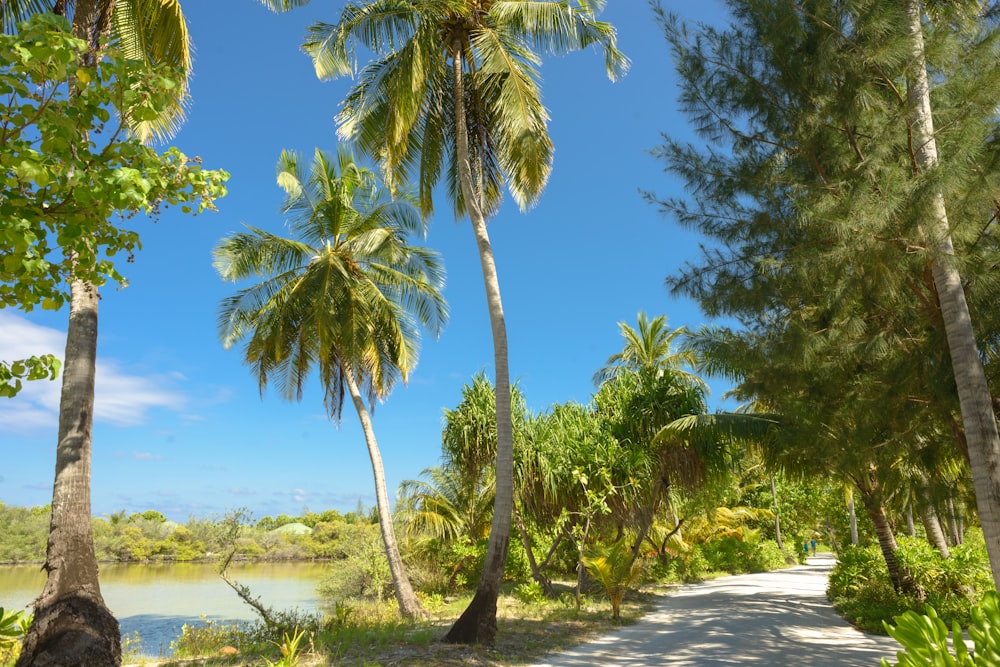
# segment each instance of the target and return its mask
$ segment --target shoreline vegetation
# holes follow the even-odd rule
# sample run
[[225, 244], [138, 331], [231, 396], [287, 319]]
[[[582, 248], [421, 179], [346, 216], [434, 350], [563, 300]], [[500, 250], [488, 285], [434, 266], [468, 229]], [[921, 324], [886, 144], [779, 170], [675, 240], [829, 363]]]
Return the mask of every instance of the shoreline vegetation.
[[[715, 509], [685, 518], [683, 543], [663, 531], [647, 543], [638, 570], [625, 574], [598, 567], [615, 563], [613, 551], [605, 551], [601, 562], [596, 546], [589, 548], [582, 576], [575, 545], [534, 532], [538, 553], [547, 553], [548, 590], [533, 578], [523, 543], [513, 543], [498, 606], [498, 635], [493, 647], [448, 644], [442, 639], [473, 594], [476, 573], [485, 554], [485, 540], [430, 540], [406, 531], [406, 512], [399, 513], [404, 558], [427, 618], [403, 620], [394, 601], [377, 520], [370, 508], [341, 513], [333, 510], [251, 520], [246, 510], [179, 524], [154, 511], [129, 514], [123, 511], [93, 519], [95, 545], [105, 564], [215, 563], [221, 573], [226, 559], [248, 563], [292, 561], [329, 563], [329, 571], [317, 588], [322, 610], [316, 613], [268, 608], [254, 597], [254, 590], [233, 586], [235, 594], [260, 612], [257, 621], [226, 622], [209, 620], [186, 626], [170, 645], [169, 656], [146, 654], [141, 635], [123, 636], [124, 664], [166, 667], [176, 665], [411, 665], [415, 667], [474, 665], [485, 667], [526, 664], [620, 625], [638, 621], [671, 587], [726, 575], [780, 569], [803, 562], [808, 555], [802, 529], [827, 512], [834, 538], [847, 527], [826, 502], [832, 490], [782, 481], [784, 492], [791, 500], [782, 521], [797, 556], [789, 559], [767, 533], [775, 526], [773, 513], [745, 506]], [[834, 551], [839, 561], [832, 574], [827, 596], [846, 621], [867, 632], [886, 633], [882, 624], [909, 610], [923, 612], [933, 606], [945, 620], [966, 626], [991, 583], [982, 535], [977, 526], [966, 527], [963, 543], [954, 547], [950, 559], [942, 559], [922, 535], [900, 537], [899, 556], [926, 594], [919, 600], [893, 590], [873, 529], [860, 517], [858, 546], [818, 539], [819, 551]], [[48, 518], [47, 507], [11, 508], [0, 503], [0, 554], [9, 566], [39, 564]], [[13, 665], [17, 647], [0, 645], [0, 666]]]

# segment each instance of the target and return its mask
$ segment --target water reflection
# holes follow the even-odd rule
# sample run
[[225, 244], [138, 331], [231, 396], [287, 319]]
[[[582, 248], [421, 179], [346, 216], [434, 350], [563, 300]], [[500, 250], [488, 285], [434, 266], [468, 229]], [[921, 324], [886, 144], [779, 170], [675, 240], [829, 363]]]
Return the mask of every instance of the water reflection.
[[[143, 652], [149, 655], [168, 654], [170, 642], [179, 635], [182, 624], [198, 623], [202, 617], [220, 620], [254, 620], [258, 616], [219, 578], [215, 563], [157, 563], [153, 564], [102, 564], [100, 572], [102, 592], [106, 602], [121, 624], [123, 635], [131, 636], [137, 630], [142, 638]], [[265, 605], [278, 609], [319, 610], [320, 603], [315, 589], [330, 565], [323, 563], [283, 562], [239, 564], [230, 567], [230, 574], [236, 581], [247, 586]], [[45, 578], [38, 565], [30, 566], [0, 566], [0, 606], [8, 609], [28, 607], [44, 586]]]

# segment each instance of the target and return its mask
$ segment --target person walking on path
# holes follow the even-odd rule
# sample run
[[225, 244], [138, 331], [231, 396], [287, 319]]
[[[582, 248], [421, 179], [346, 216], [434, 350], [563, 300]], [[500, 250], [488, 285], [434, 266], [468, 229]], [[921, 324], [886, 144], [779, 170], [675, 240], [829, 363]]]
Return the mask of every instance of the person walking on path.
[[709, 667], [747, 664], [774, 667], [871, 667], [883, 657], [895, 660], [896, 651], [903, 648], [892, 638], [864, 634], [849, 625], [835, 613], [825, 595], [828, 575], [835, 561], [830, 554], [820, 554], [806, 565], [773, 572], [726, 577], [699, 584], [682, 586], [664, 596], [657, 609], [633, 625], [621, 628], [575, 648], [548, 656], [533, 667]]

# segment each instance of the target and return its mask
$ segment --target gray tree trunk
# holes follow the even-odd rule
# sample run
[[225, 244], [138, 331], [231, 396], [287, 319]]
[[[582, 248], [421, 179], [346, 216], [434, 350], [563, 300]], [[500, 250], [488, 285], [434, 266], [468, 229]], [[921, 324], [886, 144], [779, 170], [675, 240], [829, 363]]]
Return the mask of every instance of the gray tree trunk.
[[[933, 266], [933, 275], [949, 348], [968, 447], [978, 511], [995, 584], [1000, 585], [1000, 437], [969, 311], [959, 273], [954, 264], [954, 250], [943, 194], [939, 191], [931, 200], [927, 213], [928, 231], [937, 247], [938, 254]], [[908, 102], [912, 115], [912, 132], [916, 166], [923, 171], [935, 168], [938, 163], [922, 28], [922, 8], [919, 0], [906, 0], [910, 34], [912, 66], [909, 87]]]
[[848, 499], [848, 506], [850, 527], [851, 539], [851, 543], [856, 546], [859, 544], [859, 540], [856, 511], [853, 493], [850, 493]]
[[474, 231], [480, 260], [490, 319], [494, 350], [495, 385], [497, 432], [494, 511], [484, 567], [473, 599], [446, 635], [445, 640], [454, 643], [479, 643], [493, 645], [496, 633], [496, 605], [509, 547], [513, 507], [513, 436], [508, 358], [507, 335], [496, 266], [479, 195], [473, 184], [464, 101], [463, 62], [461, 46], [453, 48], [453, 60], [455, 109], [456, 157], [463, 199]]
[[422, 618], [427, 615], [417, 599], [405, 570], [395, 534], [392, 515], [387, 494], [383, 463], [369, 414], [352, 371], [346, 365], [342, 365], [342, 370], [363, 430], [371, 462], [375, 484], [377, 512], [386, 555], [389, 565], [395, 594], [401, 614], [408, 618]]
[[18, 667], [33, 665], [118, 665], [122, 662], [119, 624], [105, 604], [100, 589], [92, 534], [90, 485], [98, 313], [98, 290], [88, 283], [74, 281], [71, 286], [71, 299], [60, 405], [51, 519], [44, 570], [48, 573], [44, 589], [34, 604], [34, 617], [17, 662]]

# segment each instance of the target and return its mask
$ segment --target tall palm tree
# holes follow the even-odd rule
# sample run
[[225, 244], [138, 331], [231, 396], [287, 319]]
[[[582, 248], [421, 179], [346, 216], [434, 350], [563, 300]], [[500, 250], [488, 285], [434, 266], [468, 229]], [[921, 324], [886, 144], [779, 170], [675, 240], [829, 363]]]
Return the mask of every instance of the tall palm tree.
[[[940, 187], [935, 187], [928, 195], [926, 216], [928, 242], [938, 250], [932, 265], [932, 273], [955, 379], [979, 513], [995, 584], [1000, 585], [1000, 458], [1000, 435], [960, 272], [954, 262], [955, 252], [944, 194]], [[907, 104], [910, 110], [914, 169], [917, 173], [934, 172], [939, 164], [923, 32], [924, 3], [919, 0], [906, 0], [905, 5], [911, 46]], [[981, 2], [964, 0], [953, 6], [975, 13], [981, 10]]]
[[547, 129], [548, 115], [541, 101], [538, 69], [541, 53], [566, 53], [593, 45], [603, 47], [609, 77], [616, 78], [626, 72], [628, 61], [617, 49], [614, 28], [594, 18], [604, 5], [604, 0], [369, 0], [346, 5], [337, 24], [314, 24], [304, 46], [312, 56], [318, 77], [327, 78], [353, 74], [357, 66], [357, 50], [375, 56], [362, 70], [339, 115], [339, 133], [381, 161], [390, 186], [415, 179], [425, 216], [433, 212], [432, 191], [443, 175], [456, 215], [469, 215], [476, 239], [489, 309], [494, 350], [497, 428], [496, 501], [486, 561], [474, 599], [447, 635], [447, 641], [493, 643], [496, 630], [496, 602], [509, 542], [513, 504], [513, 439], [510, 414], [507, 336], [498, 279], [486, 221], [499, 207], [505, 185], [523, 210], [538, 200], [551, 170], [552, 146]]
[[[48, 574], [45, 588], [35, 603], [35, 620], [26, 638], [18, 665], [32, 664], [43, 655], [57, 665], [89, 660], [94, 664], [118, 664], [121, 659], [119, 626], [101, 596], [91, 530], [90, 473], [99, 294], [96, 286], [86, 281], [70, 278], [70, 312], [64, 360], [51, 520], [45, 567]], [[143, 141], [169, 136], [180, 124], [187, 95], [187, 77], [191, 67], [191, 45], [178, 0], [78, 0], [73, 4], [62, 0], [15, 0], [0, 3], [0, 21], [5, 32], [15, 32], [18, 22], [35, 13], [50, 11], [66, 16], [72, 13], [73, 34], [89, 44], [91, 62], [99, 61], [104, 38], [109, 37], [125, 56], [143, 65], [166, 64], [182, 74], [173, 102], [158, 118], [132, 124], [132, 132]]]
[[694, 367], [698, 362], [698, 356], [689, 348], [675, 348], [689, 333], [685, 326], [668, 331], [666, 315], [660, 315], [650, 320], [644, 311], [639, 311], [637, 318], [637, 329], [634, 329], [625, 322], [619, 322], [619, 327], [625, 342], [622, 350], [610, 356], [603, 367], [596, 372], [593, 377], [594, 384], [599, 386], [624, 371], [637, 371], [648, 369], [658, 374], [670, 371], [694, 382], [703, 384], [703, 380], [696, 375], [683, 370], [682, 366]]
[[307, 174], [297, 154], [283, 151], [278, 167], [278, 182], [287, 193], [283, 210], [294, 238], [284, 238], [256, 228], [225, 238], [214, 251], [215, 266], [224, 279], [234, 281], [263, 276], [263, 281], [241, 290], [221, 303], [218, 324], [226, 348], [246, 339], [244, 354], [263, 391], [273, 377], [287, 400], [301, 400], [303, 385], [315, 366], [318, 371], [330, 417], [339, 420], [346, 391], [350, 395], [364, 431], [373, 470], [380, 527], [401, 613], [410, 617], [424, 614], [406, 576], [396, 541], [382, 463], [370, 416], [375, 400], [385, 398], [397, 380], [406, 381], [417, 360], [420, 324], [439, 334], [448, 314], [441, 292], [445, 277], [436, 252], [409, 244], [406, 237], [426, 231], [418, 211], [405, 196], [392, 200], [371, 171], [358, 165], [347, 151], [342, 148], [335, 157], [317, 149]]

